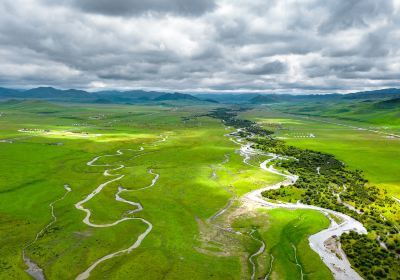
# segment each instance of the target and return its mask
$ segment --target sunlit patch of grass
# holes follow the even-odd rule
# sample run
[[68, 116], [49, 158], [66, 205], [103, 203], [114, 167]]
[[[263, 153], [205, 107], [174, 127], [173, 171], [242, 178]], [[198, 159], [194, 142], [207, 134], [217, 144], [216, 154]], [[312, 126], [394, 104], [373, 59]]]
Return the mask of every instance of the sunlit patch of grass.
[[[49, 203], [63, 195], [65, 183], [73, 189], [64, 200], [55, 204], [55, 213], [58, 220], [45, 236], [26, 252], [44, 271], [48, 278], [73, 278], [84, 270], [97, 259], [106, 254], [129, 247], [146, 228], [140, 221], [126, 221], [114, 227], [97, 229], [82, 224], [84, 213], [75, 209], [74, 204], [81, 200], [99, 185], [112, 177], [102, 176], [107, 167], [92, 167], [85, 164], [98, 155], [115, 154], [118, 149], [134, 149], [135, 153], [99, 159], [102, 164], [124, 164], [126, 168], [115, 172], [126, 175], [123, 180], [109, 185], [96, 197], [84, 205], [93, 212], [91, 222], [106, 223], [120, 219], [131, 206], [114, 200], [118, 185], [128, 188], [142, 187], [150, 183], [152, 178], [147, 172], [151, 168], [161, 176], [153, 188], [136, 192], [124, 193], [123, 198], [142, 203], [144, 210], [133, 215], [153, 222], [154, 229], [139, 248], [130, 254], [110, 260], [98, 266], [93, 273], [94, 278], [106, 275], [112, 278], [125, 279], [128, 272], [130, 277], [141, 279], [178, 278], [185, 276], [192, 279], [238, 279], [241, 272], [239, 256], [223, 258], [199, 253], [196, 249], [198, 229], [196, 219], [207, 219], [225, 205], [230, 196], [220, 185], [210, 179], [211, 166], [223, 160], [226, 153], [233, 154], [236, 148], [224, 135], [226, 131], [218, 121], [205, 117], [183, 122], [181, 118], [207, 112], [210, 108], [192, 107], [174, 111], [169, 108], [138, 106], [71, 105], [27, 102], [16, 105], [0, 105], [5, 114], [0, 120], [2, 138], [29, 134], [16, 131], [23, 128], [48, 130], [53, 133], [38, 133], [31, 138], [18, 140], [12, 143], [0, 143], [0, 168], [4, 171], [0, 177], [0, 219], [4, 225], [0, 233], [1, 257], [4, 269], [0, 269], [0, 278], [15, 279], [27, 278], [21, 256], [23, 246], [34, 238], [36, 233], [51, 220]], [[79, 137], [74, 133], [66, 130], [102, 135], [97, 137]], [[144, 147], [143, 156], [135, 158], [140, 148]], [[166, 142], [161, 142], [162, 136], [168, 135]], [[102, 115], [98, 118], [89, 118]]]

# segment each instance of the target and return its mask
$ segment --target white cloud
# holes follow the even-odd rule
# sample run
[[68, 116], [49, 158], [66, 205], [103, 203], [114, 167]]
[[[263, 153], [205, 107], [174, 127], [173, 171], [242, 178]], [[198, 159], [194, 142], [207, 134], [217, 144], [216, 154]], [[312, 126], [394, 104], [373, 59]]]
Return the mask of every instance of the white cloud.
[[144, 1], [78, 1], [66, 0], [57, 2], [45, 0], [2, 0], [0, 6], [0, 86], [21, 86], [50, 85], [64, 87], [95, 88], [138, 88], [180, 90], [230, 90], [323, 91], [354, 89], [364, 89], [368, 87], [400, 86], [400, 81], [396, 75], [400, 68], [400, 4], [399, 0], [376, 1], [372, 0], [339, 1], [249, 0], [190, 1], [174, 0], [170, 6], [159, 0]]

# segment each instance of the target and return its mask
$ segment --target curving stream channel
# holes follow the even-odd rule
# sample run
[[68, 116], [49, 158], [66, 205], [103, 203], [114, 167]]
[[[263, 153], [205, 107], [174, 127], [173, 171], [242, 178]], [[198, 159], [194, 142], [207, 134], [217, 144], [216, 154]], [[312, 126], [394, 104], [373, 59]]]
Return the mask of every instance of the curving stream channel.
[[[349, 216], [339, 212], [315, 206], [298, 203], [282, 203], [267, 201], [263, 199], [262, 192], [269, 190], [291, 185], [297, 181], [298, 176], [290, 174], [286, 174], [274, 168], [271, 163], [277, 159], [284, 159], [286, 158], [276, 154], [266, 153], [253, 149], [249, 143], [245, 143], [235, 132], [227, 135], [233, 142], [240, 145], [240, 154], [243, 158], [245, 164], [258, 167], [248, 162], [253, 156], [266, 156], [270, 158], [260, 163], [259, 168], [265, 171], [279, 175], [286, 179], [276, 184], [266, 186], [266, 187], [252, 191], [244, 195], [241, 199], [243, 204], [254, 207], [294, 209], [309, 209], [319, 211], [329, 218], [330, 222], [329, 227], [309, 237], [309, 243], [311, 248], [316, 252], [331, 271], [335, 279], [346, 280], [358, 280], [363, 278], [352, 268], [348, 260], [342, 251], [344, 257], [340, 258], [325, 246], [325, 242], [332, 237], [339, 236], [344, 233], [352, 230], [362, 234], [368, 233], [362, 224]], [[253, 267], [251, 279], [254, 279], [255, 267], [252, 257], [261, 254], [264, 250], [266, 244], [262, 243], [260, 250], [251, 256], [249, 260]], [[338, 217], [341, 221], [339, 224], [330, 215]], [[271, 271], [270, 270], [265, 279], [267, 279]], [[294, 248], [295, 252], [297, 258], [296, 248]], [[302, 271], [301, 265], [297, 263]]]
[[64, 186], [65, 192], [63, 196], [61, 198], [57, 199], [49, 204], [49, 206], [51, 210], [52, 221], [49, 223], [37, 233], [33, 241], [25, 245], [22, 251], [22, 255], [24, 263], [26, 264], [28, 268], [25, 271], [36, 280], [45, 280], [45, 277], [42, 269], [34, 262], [29, 258], [26, 255], [26, 250], [35, 244], [44, 233], [48, 229], [57, 221], [57, 218], [54, 212], [54, 204], [62, 200], [66, 197], [68, 193], [72, 191], [72, 190], [67, 184], [65, 185]]
[[[151, 231], [153, 227], [152, 223], [140, 217], [125, 217], [126, 214], [130, 215], [142, 211], [144, 208], [140, 203], [128, 200], [121, 197], [124, 192], [134, 192], [152, 188], [157, 182], [160, 175], [149, 169], [148, 173], [154, 176], [150, 184], [141, 188], [129, 190], [119, 186], [114, 200], [136, 207], [127, 212], [118, 220], [112, 223], [102, 224], [97, 224], [90, 221], [92, 213], [90, 209], [85, 208], [84, 204], [89, 201], [101, 192], [107, 185], [120, 180], [126, 176], [124, 174], [112, 173], [125, 168], [125, 164], [96, 164], [98, 160], [105, 157], [111, 157], [124, 155], [124, 151], [145, 151], [144, 147], [140, 147], [138, 150], [126, 149], [118, 149], [115, 154], [97, 156], [87, 163], [88, 166], [97, 167], [109, 167], [103, 172], [103, 176], [113, 178], [101, 184], [82, 200], [75, 204], [75, 208], [86, 213], [82, 222], [91, 227], [100, 228], [111, 227], [123, 222], [131, 220], [136, 220], [142, 222], [147, 226], [146, 230], [139, 235], [134, 243], [127, 248], [111, 253], [100, 258], [93, 263], [83, 272], [76, 277], [76, 280], [80, 280], [87, 279], [92, 271], [101, 263], [112, 258], [126, 254], [139, 247], [144, 239]], [[32, 277], [37, 280], [44, 280], [46, 279], [42, 269], [34, 262], [26, 256], [26, 250], [37, 242], [44, 232], [57, 221], [54, 211], [54, 204], [64, 199], [71, 189], [68, 185], [64, 185], [65, 193], [62, 197], [50, 203], [49, 206], [51, 209], [52, 221], [37, 233], [34, 240], [24, 246], [22, 253], [23, 260], [27, 266], [26, 272]], [[167, 141], [168, 136], [161, 135], [161, 139], [154, 142], [149, 146], [155, 147], [159, 143]], [[147, 153], [141, 153], [131, 158], [133, 159], [144, 155]]]
[[[98, 224], [90, 222], [91, 213], [90, 209], [84, 208], [84, 204], [90, 200], [102, 191], [109, 184], [120, 180], [126, 176], [116, 173], [115, 174], [111, 173], [125, 168], [125, 164], [95, 164], [99, 159], [105, 157], [120, 156], [124, 154], [123, 150], [130, 151], [135, 151], [131, 149], [119, 149], [115, 154], [98, 156], [87, 163], [88, 166], [105, 167], [112, 167], [105, 170], [102, 176], [111, 177], [115, 177], [101, 184], [87, 196], [82, 200], [75, 204], [76, 208], [86, 213], [86, 215], [83, 221], [86, 225], [97, 228], [111, 227], [123, 222], [131, 220], [136, 220], [144, 223], [147, 227], [145, 231], [139, 235], [135, 242], [130, 246], [128, 248], [117, 251], [104, 256], [97, 260], [84, 271], [76, 277], [76, 280], [80, 280], [87, 279], [92, 271], [101, 263], [112, 258], [126, 254], [128, 254], [133, 250], [139, 247], [144, 239], [151, 231], [153, 227], [152, 223], [140, 217], [124, 217], [112, 223], [104, 224]], [[139, 212], [144, 209], [140, 203], [124, 199], [120, 195], [125, 192], [134, 192], [150, 188], [154, 186], [159, 178], [159, 174], [155, 173], [149, 168], [148, 173], [154, 176], [150, 184], [147, 186], [137, 189], [131, 190], [120, 187], [115, 195], [115, 200], [135, 207], [135, 209], [129, 211], [125, 214], [131, 214]], [[157, 143], [166, 141], [166, 137], [163, 137], [162, 140], [155, 142]], [[133, 157], [135, 158], [143, 155], [146, 153], [142, 153]], [[143, 151], [144, 147], [140, 147], [138, 151]]]
[[[299, 176], [284, 173], [274, 168], [273, 160], [286, 158], [276, 154], [266, 153], [254, 149], [234, 132], [227, 135], [232, 142], [240, 145], [240, 154], [243, 158], [243, 163], [254, 167], [258, 167], [265, 171], [282, 176], [284, 180], [276, 184], [266, 186], [248, 193], [240, 198], [241, 202], [251, 208], [257, 207], [295, 209], [309, 209], [319, 211], [328, 217], [330, 221], [329, 227], [309, 237], [310, 247], [316, 252], [331, 271], [335, 279], [346, 280], [357, 280], [362, 279], [352, 267], [342, 251], [342, 259], [325, 246], [325, 242], [334, 236], [339, 236], [344, 233], [353, 230], [361, 234], [368, 233], [363, 225], [354, 219], [342, 213], [311, 205], [265, 201], [262, 196], [262, 192], [294, 184]], [[85, 208], [84, 204], [96, 196], [108, 185], [124, 178], [124, 174], [114, 173], [125, 168], [125, 164], [96, 164], [98, 160], [105, 157], [121, 156], [126, 151], [138, 151], [129, 149], [120, 149], [114, 154], [97, 156], [87, 163], [88, 166], [99, 167], [107, 167], [102, 176], [113, 178], [101, 184], [83, 199], [75, 204], [76, 208], [86, 214], [82, 222], [91, 227], [98, 228], [111, 227], [123, 222], [131, 220], [140, 221], [147, 226], [146, 230], [139, 235], [134, 243], [127, 248], [105, 255], [94, 262], [83, 272], [77, 276], [76, 280], [87, 279], [92, 271], [101, 263], [112, 258], [126, 254], [139, 247], [142, 242], [151, 231], [153, 227], [152, 223], [140, 217], [128, 217], [123, 215], [119, 220], [105, 224], [98, 224], [90, 221], [92, 213], [89, 209]], [[65, 185], [65, 195], [49, 204], [53, 220], [42, 229], [36, 236], [34, 240], [26, 245], [23, 250], [23, 259], [28, 268], [26, 272], [35, 279], [40, 280], [45, 279], [42, 269], [25, 255], [25, 251], [31, 246], [36, 243], [45, 230], [57, 221], [54, 211], [54, 203], [64, 199], [71, 190], [69, 186]], [[124, 192], [135, 192], [153, 187], [160, 177], [149, 168], [148, 173], [154, 176], [150, 184], [141, 188], [132, 190], [120, 187], [115, 195], [115, 200], [135, 207], [125, 214], [131, 214], [139, 212], [144, 209], [140, 203], [128, 200], [121, 197]], [[249, 233], [251, 238], [260, 243], [260, 247], [258, 251], [249, 256], [249, 261], [252, 266], [251, 280], [255, 279], [256, 267], [255, 258], [265, 252], [266, 244], [262, 241], [253, 236], [254, 230]], [[269, 157], [257, 166], [248, 161], [254, 156], [264, 156]], [[212, 220], [221, 215], [232, 205], [230, 201], [226, 206], [210, 219]], [[269, 270], [264, 279], [268, 279], [271, 273], [274, 258], [271, 254], [271, 261]], [[303, 270], [297, 259], [297, 248], [293, 247], [296, 258], [296, 264], [299, 268], [303, 277]], [[166, 141], [167, 137], [162, 137], [162, 139], [153, 143], [153, 147], [158, 143]], [[341, 220], [338, 224], [330, 215], [337, 216]], [[140, 157], [146, 153], [142, 153], [133, 157]], [[144, 147], [140, 147], [139, 151], [143, 151]], [[230, 157], [226, 157], [227, 162]]]

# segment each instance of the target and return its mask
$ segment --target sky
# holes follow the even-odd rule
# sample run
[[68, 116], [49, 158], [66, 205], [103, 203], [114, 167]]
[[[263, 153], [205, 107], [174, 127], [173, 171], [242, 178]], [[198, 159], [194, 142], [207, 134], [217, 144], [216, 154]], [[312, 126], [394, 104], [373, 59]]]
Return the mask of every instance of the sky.
[[116, 89], [136, 89], [193, 92], [221, 92], [226, 91], [291, 93], [342, 92], [392, 87], [400, 87], [400, 0], [172, 0], [0, 0], [0, 86], [25, 88], [39, 86], [52, 86], [62, 88], [77, 88], [89, 90]]

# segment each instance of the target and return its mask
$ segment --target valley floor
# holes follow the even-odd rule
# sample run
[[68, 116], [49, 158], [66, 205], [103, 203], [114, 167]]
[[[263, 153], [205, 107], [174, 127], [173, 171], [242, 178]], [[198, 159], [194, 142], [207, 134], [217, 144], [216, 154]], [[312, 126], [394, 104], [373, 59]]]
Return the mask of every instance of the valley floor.
[[[37, 279], [251, 279], [330, 279], [333, 275], [318, 255], [309, 247], [309, 236], [327, 228], [332, 221], [320, 212], [308, 209], [254, 209], [243, 211], [241, 198], [252, 191], [276, 184], [285, 179], [282, 175], [264, 171], [259, 165], [269, 157], [255, 155], [244, 164], [239, 144], [226, 135], [235, 130], [225, 126], [218, 120], [203, 115], [218, 106], [148, 106], [53, 104], [36, 101], [13, 101], [0, 104], [0, 171], [0, 279], [30, 279], [32, 274]], [[400, 197], [399, 182], [394, 156], [399, 150], [400, 142], [371, 132], [358, 130], [270, 113], [260, 110], [252, 110], [242, 114], [269, 127], [278, 127], [277, 134], [291, 144], [333, 153], [353, 167], [362, 169], [371, 182], [387, 189], [393, 196]]]

